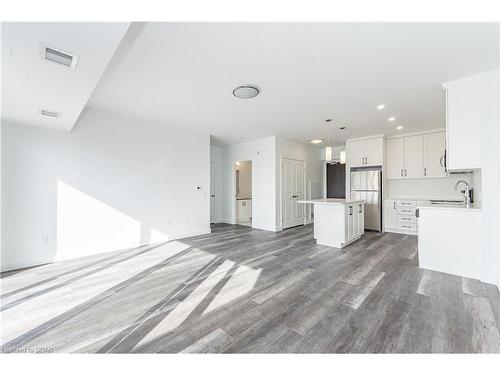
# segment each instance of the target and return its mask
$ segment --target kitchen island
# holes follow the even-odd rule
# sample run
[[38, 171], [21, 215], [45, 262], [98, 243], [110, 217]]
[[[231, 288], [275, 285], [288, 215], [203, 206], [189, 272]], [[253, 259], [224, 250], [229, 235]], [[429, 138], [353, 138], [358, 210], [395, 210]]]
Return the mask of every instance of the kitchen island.
[[328, 198], [326, 199], [316, 199], [300, 201], [297, 203], [306, 204], [314, 204], [314, 237], [317, 243], [323, 245], [341, 248], [359, 239], [364, 233], [364, 200], [356, 200], [334, 199]]

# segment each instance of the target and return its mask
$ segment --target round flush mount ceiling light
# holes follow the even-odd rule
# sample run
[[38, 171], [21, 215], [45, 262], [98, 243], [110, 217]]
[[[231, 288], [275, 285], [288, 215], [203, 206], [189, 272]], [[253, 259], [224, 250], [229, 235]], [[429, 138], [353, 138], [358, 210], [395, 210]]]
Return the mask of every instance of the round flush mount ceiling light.
[[322, 142], [322, 140], [320, 139], [314, 139], [310, 140], [310, 143], [315, 144], [323, 143]]
[[403, 128], [404, 127], [400, 125], [395, 128], [398, 130], [402, 130]]
[[396, 117], [389, 117], [388, 120], [390, 122], [394, 122], [396, 119]]
[[238, 87], [233, 90], [233, 95], [238, 98], [243, 99], [250, 99], [256, 97], [260, 92], [260, 91], [257, 87], [250, 85], [243, 85]]
[[384, 104], [381, 104], [377, 106], [377, 110], [381, 111], [382, 110], [386, 107], [385, 106]]

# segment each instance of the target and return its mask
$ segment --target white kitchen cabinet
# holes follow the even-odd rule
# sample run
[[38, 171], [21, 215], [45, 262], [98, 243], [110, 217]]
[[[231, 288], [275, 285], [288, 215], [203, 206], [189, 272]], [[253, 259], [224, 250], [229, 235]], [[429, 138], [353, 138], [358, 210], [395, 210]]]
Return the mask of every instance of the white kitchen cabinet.
[[423, 135], [404, 137], [404, 174], [405, 178], [419, 178], [423, 177]]
[[446, 177], [447, 175], [443, 165], [444, 159], [445, 137], [445, 132], [433, 132], [431, 133], [388, 139], [386, 144], [387, 156], [387, 179], [424, 178], [433, 178]]
[[314, 236], [316, 243], [327, 246], [341, 248], [359, 239], [364, 234], [364, 201], [360, 200], [347, 201], [344, 199], [314, 199], [312, 200], [300, 201], [300, 204], [314, 204]]
[[360, 203], [358, 203], [356, 204], [357, 208], [357, 230], [356, 232], [358, 236], [360, 236], [364, 234], [364, 227], [365, 229], [364, 220], [365, 215], [364, 208], [364, 204]]
[[416, 213], [417, 201], [409, 200], [396, 200], [386, 199], [384, 202], [384, 230], [387, 232], [401, 233], [415, 235], [417, 234], [417, 224]]
[[250, 219], [251, 219], [252, 211], [252, 200], [250, 199], [239, 199], [237, 200], [236, 209], [236, 218], [237, 222], [242, 221], [246, 221]]
[[365, 143], [364, 139], [359, 141], [353, 141], [347, 143], [347, 153], [346, 157], [348, 165], [351, 167], [359, 167], [364, 166], [365, 150]]
[[365, 165], [370, 166], [381, 166], [383, 162], [383, 151], [384, 145], [383, 138], [380, 137], [378, 138], [367, 139], [365, 142]]
[[446, 132], [438, 132], [436, 133], [425, 134], [423, 137], [423, 147], [424, 151], [423, 154], [424, 178], [433, 178], [448, 177], [444, 167], [445, 147], [446, 147], [445, 142]]
[[443, 84], [446, 94], [446, 145], [447, 149], [446, 156], [447, 161], [446, 165], [448, 170], [469, 170], [481, 167], [480, 158], [480, 100], [481, 90], [479, 77], [473, 77]]
[[353, 140], [348, 140], [346, 144], [347, 153], [346, 157], [349, 167], [380, 166], [383, 162], [383, 137], [378, 137], [374, 138]]
[[388, 231], [392, 230], [397, 229], [397, 211], [396, 200], [392, 200], [386, 199], [384, 202], [384, 230]]
[[346, 213], [345, 211], [346, 218], [345, 239], [345, 243], [349, 242], [356, 238], [360, 237], [364, 232], [364, 204], [360, 203], [351, 203], [346, 205]]
[[393, 179], [404, 178], [404, 138], [396, 138], [387, 140], [387, 164], [387, 179]]

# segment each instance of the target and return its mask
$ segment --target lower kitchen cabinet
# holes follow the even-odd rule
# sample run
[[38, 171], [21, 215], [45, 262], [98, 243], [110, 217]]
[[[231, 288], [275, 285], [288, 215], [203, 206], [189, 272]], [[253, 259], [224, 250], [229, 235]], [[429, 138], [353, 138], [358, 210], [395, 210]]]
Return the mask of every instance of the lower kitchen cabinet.
[[346, 209], [345, 216], [346, 214], [345, 239], [345, 243], [349, 242], [356, 238], [360, 237], [364, 232], [364, 203], [353, 203], [351, 204], [346, 204]]
[[417, 221], [416, 217], [417, 201], [413, 200], [394, 200], [386, 199], [384, 202], [384, 229], [386, 232], [390, 232], [414, 235], [417, 235]]

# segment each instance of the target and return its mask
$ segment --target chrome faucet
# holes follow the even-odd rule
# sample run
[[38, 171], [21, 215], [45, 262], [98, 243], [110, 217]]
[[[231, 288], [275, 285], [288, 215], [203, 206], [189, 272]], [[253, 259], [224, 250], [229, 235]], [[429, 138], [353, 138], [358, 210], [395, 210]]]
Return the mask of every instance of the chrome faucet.
[[471, 197], [469, 184], [466, 181], [462, 180], [458, 180], [455, 185], [454, 190], [457, 191], [459, 185], [462, 183], [465, 185], [465, 189], [460, 192], [464, 193], [464, 203], [467, 208], [469, 208], [471, 205]]

